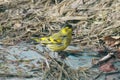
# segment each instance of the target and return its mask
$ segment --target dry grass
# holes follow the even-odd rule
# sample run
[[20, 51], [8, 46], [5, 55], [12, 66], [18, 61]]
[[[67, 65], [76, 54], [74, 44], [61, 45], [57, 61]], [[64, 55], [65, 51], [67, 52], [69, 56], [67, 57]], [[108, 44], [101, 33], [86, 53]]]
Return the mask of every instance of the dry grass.
[[[107, 1], [101, 0], [16, 0], [1, 0], [0, 3], [0, 31], [1, 39], [8, 44], [10, 43], [13, 44], [13, 41], [24, 39], [26, 39], [34, 34], [34, 35], [43, 36], [46, 34], [48, 34], [48, 35], [52, 33], [52, 31], [60, 30], [61, 26], [67, 22], [71, 23], [75, 27], [77, 28], [74, 31], [75, 36], [73, 37], [78, 39], [76, 40], [80, 40], [81, 43], [85, 43], [88, 44], [92, 43], [96, 44], [95, 41], [100, 38], [107, 35], [120, 35], [120, 5], [119, 0], [105, 0]], [[74, 38], [73, 41], [75, 40]]]
[[[98, 42], [101, 37], [108, 35], [120, 36], [120, 0], [0, 0], [0, 44], [14, 45], [16, 43], [22, 40], [29, 40], [31, 36], [39, 36], [39, 37], [52, 34], [52, 31], [60, 30], [63, 24], [67, 23], [68, 22], [77, 28], [74, 30], [73, 43], [77, 43], [78, 45], [87, 47], [90, 46], [94, 46], [99, 45]], [[53, 61], [50, 66], [52, 66], [50, 70], [46, 70], [45, 73], [45, 78], [51, 77], [49, 79], [53, 78], [55, 80], [63, 80], [63, 78], [67, 80], [77, 80], [81, 77], [82, 78], [83, 77], [87, 79], [91, 75], [87, 75], [87, 77], [80, 72], [78, 72], [82, 70], [75, 71], [68, 68], [66, 68], [65, 64], [60, 65], [54, 61]], [[52, 71], [52, 70], [56, 70], [57, 71]], [[53, 72], [55, 73], [50, 73]]]

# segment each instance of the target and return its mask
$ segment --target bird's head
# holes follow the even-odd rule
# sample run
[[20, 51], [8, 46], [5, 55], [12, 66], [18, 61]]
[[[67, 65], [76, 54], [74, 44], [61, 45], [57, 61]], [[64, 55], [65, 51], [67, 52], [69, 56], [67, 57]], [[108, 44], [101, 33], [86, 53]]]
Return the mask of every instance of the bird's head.
[[62, 28], [61, 32], [64, 34], [71, 34], [73, 29], [72, 30], [72, 25], [67, 25], [69, 24], [65, 25], [66, 26]]

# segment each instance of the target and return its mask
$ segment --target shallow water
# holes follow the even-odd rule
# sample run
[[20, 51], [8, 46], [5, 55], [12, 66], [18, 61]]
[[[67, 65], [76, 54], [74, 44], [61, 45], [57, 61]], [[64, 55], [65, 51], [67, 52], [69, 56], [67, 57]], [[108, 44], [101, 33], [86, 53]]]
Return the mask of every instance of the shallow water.
[[[32, 64], [30, 63], [37, 65], [35, 66], [39, 66], [39, 64], [37, 64], [37, 61], [41, 61], [43, 58], [43, 56], [39, 53], [32, 49], [34, 46], [38, 51], [43, 52], [44, 52], [45, 48], [40, 45], [41, 44], [37, 45], [31, 45], [26, 43], [22, 43], [14, 46], [9, 46], [5, 48], [1, 46], [0, 47], [1, 50], [5, 50], [9, 52], [9, 53], [10, 54], [6, 55], [6, 59], [11, 61], [18, 60], [23, 60], [21, 59], [26, 60], [30, 60], [32, 59], [33, 60], [29, 63]], [[68, 57], [64, 60], [67, 65], [74, 69], [78, 69], [80, 67], [90, 67], [91, 65], [92, 58], [94, 58], [93, 56], [89, 56], [89, 54], [91, 54], [95, 55], [96, 53], [93, 52], [92, 54], [92, 52], [88, 53], [86, 52], [80, 53], [82, 55], [80, 56], [76, 56], [72, 55], [66, 56]], [[13, 71], [13, 64], [9, 64], [9, 68], [12, 68]], [[20, 65], [24, 66], [27, 64], [24, 63], [22, 63], [18, 66], [22, 66]]]
[[[48, 50], [47, 48], [43, 47], [39, 44], [37, 45], [33, 45], [26, 43], [22, 42], [24, 43], [21, 43], [17, 45], [13, 46], [9, 46], [5, 47], [6, 46], [0, 46], [1, 57], [0, 58], [2, 58], [2, 55], [4, 55], [4, 60], [1, 59], [0, 62], [0, 73], [4, 73], [15, 74], [19, 73], [20, 74], [27, 75], [25, 74], [30, 75], [35, 75], [37, 74], [33, 74], [35, 73], [30, 70], [32, 69], [36, 69], [40, 67], [41, 65], [38, 63], [45, 61], [45, 57], [42, 55], [40, 55], [44, 53], [43, 52]], [[75, 55], [71, 55], [73, 54], [68, 55], [64, 60], [65, 63], [73, 69], [79, 69], [81, 67], [91, 67], [92, 65], [92, 59], [94, 58], [98, 59], [100, 57], [97, 57], [97, 53], [93, 52], [79, 52], [77, 56]], [[0, 80], [22, 80], [24, 80], [20, 78], [16, 78], [2, 79], [2, 78], [1, 76]], [[25, 78], [25, 80], [40, 80], [41, 77], [37, 78]], [[41, 74], [38, 74], [42, 76], [42, 72]], [[75, 48], [74, 46], [73, 50]], [[101, 77], [104, 78], [104, 77], [105, 76]], [[49, 52], [52, 53], [54, 52]], [[34, 50], [35, 49], [37, 50]]]

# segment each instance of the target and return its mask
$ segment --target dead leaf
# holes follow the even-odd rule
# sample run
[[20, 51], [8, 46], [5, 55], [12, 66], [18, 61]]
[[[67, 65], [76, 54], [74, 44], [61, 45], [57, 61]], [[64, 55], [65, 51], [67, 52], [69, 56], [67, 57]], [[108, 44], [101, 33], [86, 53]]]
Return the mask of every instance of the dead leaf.
[[116, 57], [120, 59], [120, 47], [117, 51], [117, 53]]
[[113, 47], [119, 45], [120, 45], [120, 37], [116, 36], [118, 37], [105, 36], [104, 39], [106, 45]]
[[104, 72], [109, 72], [114, 71], [118, 68], [115, 68], [113, 64], [109, 62], [105, 64], [104, 63], [101, 67], [100, 65], [100, 70]]

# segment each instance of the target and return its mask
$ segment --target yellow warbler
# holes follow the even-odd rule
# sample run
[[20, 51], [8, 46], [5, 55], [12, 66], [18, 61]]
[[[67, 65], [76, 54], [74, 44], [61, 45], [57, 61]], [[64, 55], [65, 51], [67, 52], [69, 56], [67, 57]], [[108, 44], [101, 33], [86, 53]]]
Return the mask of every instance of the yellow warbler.
[[72, 37], [72, 26], [71, 25], [67, 25], [61, 29], [58, 33], [54, 33], [54, 34], [48, 37], [37, 38], [33, 38], [33, 40], [36, 40], [34, 41], [39, 42], [45, 45], [53, 51], [61, 51], [65, 49], [65, 47], [66, 49], [69, 44], [70, 44]]

